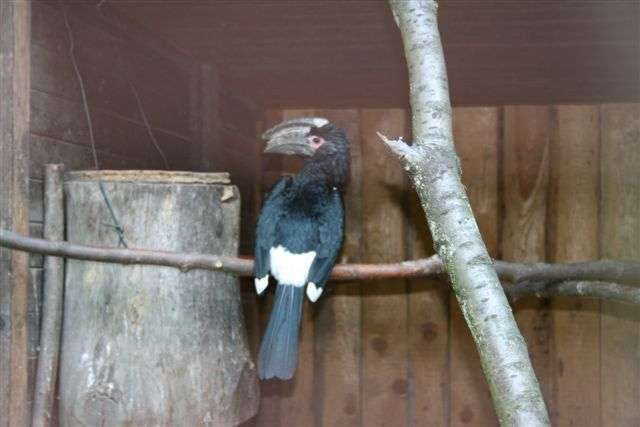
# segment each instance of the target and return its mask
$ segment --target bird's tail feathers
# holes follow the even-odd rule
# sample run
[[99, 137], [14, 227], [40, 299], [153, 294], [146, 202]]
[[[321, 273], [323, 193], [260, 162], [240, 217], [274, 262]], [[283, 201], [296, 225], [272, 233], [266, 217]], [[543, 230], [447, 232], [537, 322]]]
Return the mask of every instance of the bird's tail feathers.
[[288, 285], [279, 285], [277, 285], [275, 299], [266, 331], [262, 341], [258, 356], [258, 374], [261, 379], [278, 378], [285, 380], [292, 378], [297, 365], [299, 332], [304, 294], [304, 288]]

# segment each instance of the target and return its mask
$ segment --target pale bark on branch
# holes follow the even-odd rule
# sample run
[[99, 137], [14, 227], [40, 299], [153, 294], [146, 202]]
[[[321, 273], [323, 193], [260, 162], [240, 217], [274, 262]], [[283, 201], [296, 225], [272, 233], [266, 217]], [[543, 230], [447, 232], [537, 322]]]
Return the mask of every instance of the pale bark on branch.
[[453, 145], [452, 116], [445, 63], [437, 22], [437, 2], [433, 0], [388, 0], [401, 33], [408, 67], [414, 143], [410, 146], [401, 141], [384, 140], [391, 150], [399, 156], [419, 196], [426, 215], [437, 252], [444, 262], [463, 314], [475, 341], [500, 424], [504, 426], [548, 426], [549, 419], [540, 388], [531, 363], [524, 340], [518, 328], [504, 292], [480, 234], [465, 191], [460, 179], [459, 162]]
[[[44, 267], [44, 281], [41, 328], [34, 395], [34, 401], [32, 417], [32, 427], [47, 427], [52, 425], [53, 409], [56, 402], [55, 398], [60, 347], [64, 293], [64, 260], [58, 257], [46, 256]], [[46, 166], [45, 181], [45, 212], [44, 235], [47, 239], [58, 240], [64, 238], [63, 165], [50, 164]]]

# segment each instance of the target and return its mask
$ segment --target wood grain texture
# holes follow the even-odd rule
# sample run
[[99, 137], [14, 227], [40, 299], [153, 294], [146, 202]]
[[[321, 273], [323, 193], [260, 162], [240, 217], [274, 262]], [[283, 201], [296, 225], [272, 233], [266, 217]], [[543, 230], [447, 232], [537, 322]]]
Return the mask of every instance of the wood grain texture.
[[[545, 238], [549, 173], [550, 108], [545, 106], [509, 106], [504, 108], [503, 185], [503, 201], [504, 217], [502, 227], [501, 258], [505, 260], [516, 260], [526, 262], [544, 261], [546, 254]], [[529, 299], [517, 302], [513, 307], [519, 327], [527, 344], [533, 365], [550, 413], [553, 413], [551, 338], [552, 329], [549, 299]]]
[[[31, 2], [0, 2], [0, 226], [25, 235], [29, 233], [29, 198], [28, 179], [29, 175], [30, 77]], [[27, 254], [13, 251], [3, 248], [0, 252], [0, 427], [29, 425], [30, 400], [28, 394], [29, 376], [33, 377], [33, 371], [29, 371], [29, 258]]]
[[[193, 271], [185, 274], [165, 268], [122, 266], [69, 260], [67, 266], [63, 338], [60, 366], [60, 416], [62, 425], [124, 424], [137, 425], [188, 424], [235, 425], [253, 416], [258, 409], [257, 374], [248, 352], [237, 279], [226, 274]], [[104, 186], [131, 246], [180, 251], [197, 251], [237, 257], [239, 239], [240, 203], [236, 187], [206, 184], [105, 182]], [[113, 230], [102, 225], [110, 220], [96, 182], [68, 180], [65, 186], [68, 241], [112, 247], [115, 241]], [[224, 199], [225, 190], [235, 192], [235, 197]], [[203, 288], [201, 283], [217, 283], [222, 285]]]
[[[361, 425], [362, 412], [360, 395], [361, 383], [361, 360], [360, 356], [361, 342], [361, 284], [354, 282], [334, 287], [330, 282], [317, 306], [315, 346], [316, 372], [314, 400], [322, 403], [320, 408], [316, 408], [315, 422], [320, 425]], [[349, 185], [344, 195], [345, 217], [345, 239], [338, 263], [360, 262], [362, 258], [362, 187], [364, 178], [362, 172], [362, 144], [360, 136], [359, 112], [355, 109], [338, 109], [336, 110], [315, 110], [316, 115], [328, 119], [347, 133], [351, 149], [351, 172]]]
[[[280, 403], [281, 389], [279, 380], [260, 381], [260, 409], [257, 416], [249, 423], [256, 426], [264, 427], [281, 425], [280, 416]], [[276, 181], [264, 179], [268, 170], [279, 177], [281, 165], [281, 157], [264, 155], [260, 149], [260, 171], [259, 192], [261, 199], [260, 206]], [[257, 297], [256, 305], [258, 321], [256, 334], [256, 349], [253, 360], [257, 360], [257, 353], [272, 309], [274, 292], [269, 290], [261, 297]], [[282, 121], [282, 110], [266, 110], [263, 115], [262, 126], [258, 133], [258, 137], [267, 129]], [[251, 291], [255, 296], [255, 288], [251, 282]], [[263, 148], [262, 143], [258, 147]]]
[[[574, 262], [598, 259], [598, 239], [599, 189], [600, 121], [599, 108], [595, 106], [559, 106], [554, 108], [551, 144], [551, 168], [547, 238], [549, 251], [547, 260], [554, 262]], [[597, 426], [600, 422], [600, 302], [596, 300], [569, 298], [554, 298], [552, 302], [553, 328], [553, 387], [554, 411], [550, 414], [555, 425], [564, 426]]]
[[[409, 281], [408, 296], [408, 350], [409, 354], [408, 371], [409, 384], [407, 425], [430, 427], [449, 426], [450, 393], [451, 389], [449, 363], [450, 338], [449, 333], [449, 288], [446, 282], [435, 279], [415, 279]], [[434, 253], [433, 244], [422, 208], [416, 194], [411, 194], [409, 208], [411, 215], [408, 221], [406, 241], [408, 259], [426, 258]]]
[[[491, 256], [497, 256], [500, 215], [498, 196], [498, 163], [500, 140], [501, 109], [486, 107], [477, 108], [455, 108], [453, 118], [455, 147], [461, 162], [463, 181], [484, 241]], [[498, 424], [492, 405], [488, 387], [482, 369], [476, 348], [455, 296], [451, 294], [449, 299], [450, 311], [450, 352], [449, 356], [450, 370], [450, 426], [492, 426]]]
[[[314, 394], [314, 382], [316, 366], [314, 347], [317, 307], [305, 297], [303, 305], [298, 351], [298, 364], [294, 377], [289, 381], [280, 381], [280, 425], [308, 425], [314, 421], [314, 411], [320, 410], [319, 403]], [[284, 170], [290, 173], [296, 173], [300, 170], [299, 159], [292, 156], [285, 156], [283, 160]], [[305, 116], [311, 116], [315, 115], [315, 110], [283, 110], [283, 120]]]
[[[408, 371], [408, 360], [407, 321], [408, 303], [405, 286], [401, 280], [370, 282], [363, 291], [362, 310], [362, 350], [363, 354], [362, 403], [362, 424], [368, 426], [401, 426], [407, 423]], [[362, 193], [364, 258], [368, 262], [398, 261], [404, 258], [404, 215], [403, 208], [406, 198], [406, 186], [404, 172], [395, 158], [379, 140], [375, 132], [379, 131], [390, 136], [407, 135], [407, 111], [398, 109], [378, 110], [366, 109], [360, 112], [360, 127], [362, 131], [364, 180]]]
[[[636, 260], [640, 259], [640, 152], [637, 145], [640, 138], [640, 105], [604, 105], [601, 112], [601, 191], [600, 256], [606, 258]], [[603, 301], [601, 323], [601, 403], [602, 411], [601, 422], [603, 426], [634, 426], [640, 424], [640, 324], [640, 316], [637, 309], [617, 303]]]

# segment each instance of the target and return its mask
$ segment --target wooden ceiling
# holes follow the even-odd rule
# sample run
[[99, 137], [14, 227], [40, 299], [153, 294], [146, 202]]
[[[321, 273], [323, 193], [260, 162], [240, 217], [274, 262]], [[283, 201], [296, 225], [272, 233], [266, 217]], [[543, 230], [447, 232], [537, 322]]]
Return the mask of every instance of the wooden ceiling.
[[[218, 64], [226, 83], [265, 106], [309, 107], [332, 106], [405, 106], [407, 101], [407, 80], [401, 41], [387, 4], [381, 0], [323, 1], [242, 0], [232, 1], [141, 1], [113, 2], [118, 11], [198, 58]], [[541, 103], [574, 103], [636, 101], [640, 99], [640, 1], [591, 1], [541, 0], [535, 1], [441, 0], [440, 5], [440, 26], [443, 37], [453, 102], [458, 105]]]

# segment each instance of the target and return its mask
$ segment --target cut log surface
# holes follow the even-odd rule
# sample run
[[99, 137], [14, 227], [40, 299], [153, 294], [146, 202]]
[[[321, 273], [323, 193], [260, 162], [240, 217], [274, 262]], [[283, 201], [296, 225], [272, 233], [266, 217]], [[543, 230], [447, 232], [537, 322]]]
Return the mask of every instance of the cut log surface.
[[[225, 426], [236, 425], [256, 414], [259, 400], [255, 369], [249, 354], [240, 299], [240, 290], [235, 277], [222, 273], [199, 270], [183, 273], [173, 268], [148, 266], [129, 266], [68, 260], [66, 282], [60, 379], [60, 425], [204, 425]], [[237, 256], [239, 225], [239, 195], [237, 189], [231, 185], [183, 183], [181, 173], [173, 183], [170, 174], [164, 173], [161, 182], [148, 182], [146, 173], [131, 173], [125, 183], [93, 172], [94, 178], [101, 181], [129, 246], [178, 251], [192, 250], [219, 255]], [[65, 186], [68, 240], [75, 243], [116, 247], [118, 238], [98, 182], [69, 173]]]
[[67, 173], [66, 179], [72, 181], [91, 181], [96, 182], [97, 180], [114, 182], [155, 183], [194, 184], [230, 184], [229, 173], [223, 172], [201, 173], [202, 172], [179, 171], [145, 170], [86, 170], [84, 171], [75, 171]]

